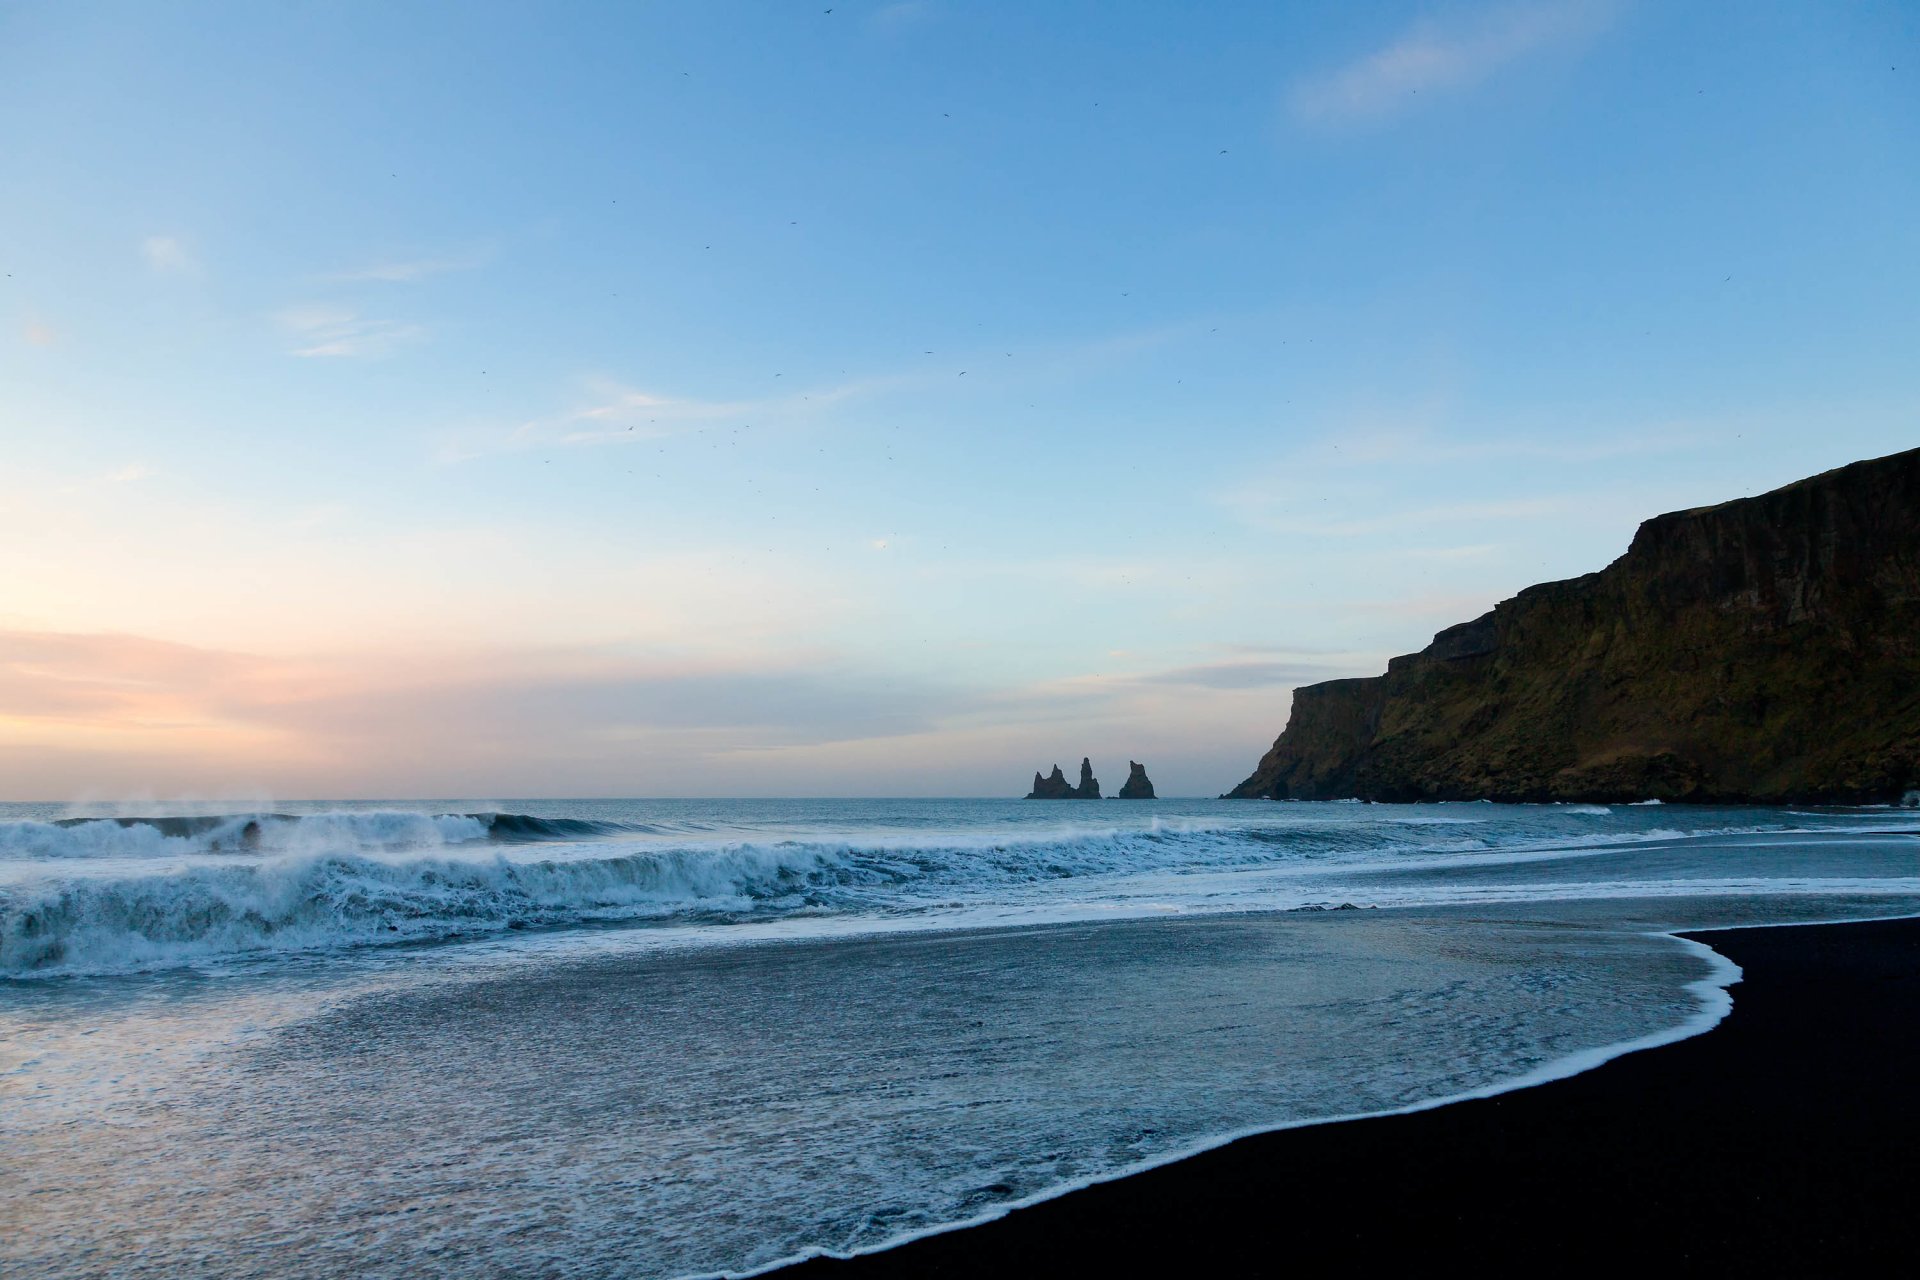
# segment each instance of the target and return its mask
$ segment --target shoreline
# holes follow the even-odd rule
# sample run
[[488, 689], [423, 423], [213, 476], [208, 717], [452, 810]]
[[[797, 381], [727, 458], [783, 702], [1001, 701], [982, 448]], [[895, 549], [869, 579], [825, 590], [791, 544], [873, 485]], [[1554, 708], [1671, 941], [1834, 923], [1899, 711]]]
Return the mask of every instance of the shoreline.
[[1920, 1258], [1920, 1229], [1904, 1226], [1920, 1177], [1910, 1166], [1920, 1120], [1905, 1103], [1920, 1048], [1920, 917], [1662, 932], [1708, 955], [1714, 971], [1688, 986], [1703, 1002], [1699, 1016], [1670, 1030], [1553, 1062], [1513, 1081], [1410, 1109], [1229, 1134], [1188, 1154], [849, 1256], [821, 1254], [756, 1270], [814, 1280], [1076, 1267], [1265, 1270], [1277, 1265], [1423, 1265], [1448, 1256], [1511, 1269], [1536, 1269], [1577, 1241], [1584, 1259], [1645, 1266], [1657, 1252], [1709, 1264], [1884, 1262]]

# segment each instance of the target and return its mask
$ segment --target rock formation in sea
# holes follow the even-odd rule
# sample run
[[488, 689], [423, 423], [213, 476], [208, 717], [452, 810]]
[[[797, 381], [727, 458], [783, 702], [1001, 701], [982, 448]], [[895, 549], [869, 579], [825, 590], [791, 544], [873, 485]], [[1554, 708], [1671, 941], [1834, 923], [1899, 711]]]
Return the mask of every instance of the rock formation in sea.
[[1066, 779], [1060, 767], [1055, 764], [1050, 775], [1044, 777], [1036, 770], [1032, 789], [1025, 799], [1058, 799], [1073, 798], [1075, 794], [1073, 787]]
[[1143, 765], [1137, 762], [1129, 761], [1130, 770], [1128, 778], [1116, 794], [1116, 798], [1125, 799], [1155, 799], [1155, 794], [1153, 786], [1147, 775]]
[[1920, 783], [1920, 448], [1830, 471], [1759, 496], [1655, 517], [1641, 525], [1626, 553], [1600, 572], [1528, 588], [1479, 618], [1441, 631], [1424, 651], [1392, 659], [1385, 675], [1299, 687], [1285, 731], [1231, 796], [1310, 799], [1567, 801], [1896, 802]]
[[1101, 799], [1101, 794], [1098, 781], [1094, 778], [1089, 758], [1083, 758], [1080, 771], [1080, 781], [1077, 787], [1068, 782], [1059, 766], [1055, 764], [1050, 775], [1044, 776], [1036, 772], [1032, 789], [1025, 799]]
[[1086, 799], [1101, 799], [1101, 793], [1098, 781], [1093, 775], [1089, 758], [1083, 757], [1080, 773], [1080, 782], [1074, 793], [1075, 798]]

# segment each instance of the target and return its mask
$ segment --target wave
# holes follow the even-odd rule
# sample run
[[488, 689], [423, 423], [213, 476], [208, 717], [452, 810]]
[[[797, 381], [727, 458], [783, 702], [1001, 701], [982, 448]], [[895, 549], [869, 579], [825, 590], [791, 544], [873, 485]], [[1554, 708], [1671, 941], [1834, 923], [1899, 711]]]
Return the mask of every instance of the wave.
[[679, 836], [648, 839], [648, 826], [512, 814], [431, 814], [359, 811], [297, 816], [267, 815], [0, 824], [0, 847], [73, 859], [77, 847], [110, 854], [159, 851], [235, 854], [111, 862], [19, 865], [0, 891], [0, 976], [107, 973], [168, 967], [227, 957], [450, 940], [516, 930], [638, 922], [716, 924], [807, 915], [917, 916], [975, 904], [1055, 897], [1053, 883], [1078, 900], [1107, 901], [1116, 881], [1152, 885], [1132, 878], [1294, 868], [1309, 878], [1329, 871], [1428, 870], [1471, 863], [1561, 858], [1687, 835], [1679, 830], [1494, 833], [1479, 825], [1413, 828], [1397, 823], [1300, 823], [1277, 827], [1174, 818], [1136, 827], [874, 833], [866, 836], [690, 842]]
[[211, 957], [439, 940], [509, 929], [674, 914], [718, 915], [752, 909], [755, 902], [804, 892], [819, 872], [819, 856], [696, 858], [683, 851], [655, 851], [615, 858], [530, 864], [427, 858], [396, 862], [346, 854], [227, 866], [198, 866], [171, 874], [71, 881], [21, 893], [0, 905], [0, 973], [100, 973], [169, 966]]
[[[710, 845], [613, 843], [585, 846], [577, 857], [458, 856], [459, 850], [402, 856], [344, 852], [175, 865], [147, 874], [74, 876], [0, 891], [0, 975], [100, 973], [163, 967], [216, 957], [444, 940], [508, 930], [651, 920], [716, 923], [799, 913], [908, 912], [1023, 885], [1148, 871], [1181, 872], [1311, 861], [1318, 849], [1205, 825], [1155, 824], [1151, 829], [1056, 831], [1028, 837], [749, 842]], [[1406, 849], [1385, 831], [1369, 839], [1342, 841], [1344, 853]], [[230, 829], [223, 826], [197, 833], [204, 840]]]
[[578, 840], [650, 831], [646, 825], [496, 812], [433, 814], [406, 811], [348, 810], [300, 815], [269, 813], [188, 816], [74, 817], [45, 822], [24, 821], [0, 823], [0, 859], [132, 858], [232, 852], [302, 853], [427, 849], [480, 842], [515, 843]]

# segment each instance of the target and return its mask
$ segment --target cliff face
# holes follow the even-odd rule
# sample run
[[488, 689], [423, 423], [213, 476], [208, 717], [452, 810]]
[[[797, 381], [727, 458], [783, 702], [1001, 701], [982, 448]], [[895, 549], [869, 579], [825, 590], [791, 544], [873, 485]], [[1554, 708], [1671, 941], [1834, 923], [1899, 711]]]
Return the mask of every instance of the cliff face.
[[1235, 797], [1628, 801], [1885, 802], [1920, 784], [1920, 448], [1822, 474], [1758, 497], [1657, 517], [1642, 524], [1626, 554], [1598, 573], [1528, 588], [1480, 618], [1440, 632], [1425, 651], [1393, 659], [1385, 676], [1333, 681], [1297, 689], [1289, 724], [1251, 776], [1228, 794]]

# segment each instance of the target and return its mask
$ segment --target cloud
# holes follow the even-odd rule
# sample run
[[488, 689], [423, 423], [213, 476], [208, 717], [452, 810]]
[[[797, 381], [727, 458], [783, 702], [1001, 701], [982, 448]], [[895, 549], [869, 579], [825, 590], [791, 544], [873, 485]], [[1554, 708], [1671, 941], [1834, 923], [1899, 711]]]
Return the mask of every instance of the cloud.
[[1252, 522], [1272, 532], [1321, 537], [1356, 537], [1458, 524], [1474, 525], [1539, 519], [1564, 513], [1591, 500], [1583, 496], [1548, 496], [1422, 505], [1396, 510], [1379, 510], [1383, 504], [1376, 495], [1344, 494], [1337, 503], [1333, 493], [1320, 486], [1310, 490], [1292, 486], [1278, 493], [1249, 488], [1227, 496], [1227, 505], [1240, 509]]
[[1449, 625], [1477, 618], [1493, 607], [1497, 601], [1509, 595], [1511, 591], [1489, 590], [1478, 594], [1426, 592], [1384, 599], [1349, 601], [1341, 607], [1354, 613], [1399, 619], [1437, 621]]
[[1449, 563], [1482, 560], [1492, 556], [1502, 550], [1501, 544], [1476, 544], [1448, 547], [1416, 547], [1405, 550], [1404, 554], [1415, 560]]
[[1273, 659], [1175, 668], [1145, 675], [1090, 675], [994, 688], [952, 683], [830, 653], [665, 657], [610, 644], [293, 656], [200, 647], [134, 635], [15, 630], [0, 632], [0, 783], [10, 798], [52, 799], [162, 791], [215, 795], [265, 791], [285, 796], [525, 795], [1018, 794], [1035, 764], [1089, 754], [1109, 772], [1127, 758], [1146, 760], [1165, 794], [1214, 793], [1238, 779], [1284, 721], [1288, 685], [1378, 670], [1376, 658], [1327, 665]]
[[425, 338], [426, 330], [419, 325], [364, 317], [352, 309], [320, 305], [289, 308], [276, 316], [279, 325], [293, 336], [294, 345], [289, 350], [290, 354], [305, 358], [371, 358], [389, 355], [399, 348]]
[[5, 631], [0, 634], [0, 752], [45, 748], [81, 762], [92, 756], [169, 771], [165, 777], [123, 780], [223, 787], [267, 778], [301, 789], [344, 787], [356, 794], [373, 794], [396, 779], [461, 776], [507, 787], [529, 769], [563, 764], [579, 770], [570, 785], [645, 791], [648, 765], [683, 769], [723, 753], [825, 745], [926, 733], [971, 704], [964, 690], [823, 656], [742, 662], [658, 658], [612, 646], [325, 657], [278, 657], [178, 644], [135, 635]]
[[365, 266], [331, 274], [327, 279], [336, 282], [371, 282], [404, 283], [432, 276], [475, 269], [485, 264], [492, 257], [490, 252], [474, 251], [454, 256], [378, 261]]
[[57, 486], [55, 492], [64, 495], [82, 494], [127, 485], [149, 478], [155, 474], [152, 468], [142, 463], [129, 463], [109, 472], [92, 476]]
[[24, 324], [22, 330], [23, 340], [29, 345], [41, 347], [52, 347], [58, 340], [58, 335], [52, 328], [37, 318], [30, 318]]
[[872, 14], [871, 21], [875, 27], [887, 30], [895, 30], [928, 19], [935, 14], [935, 6], [928, 0], [899, 0], [899, 2], [883, 5]]
[[1564, 439], [1540, 430], [1528, 435], [1471, 440], [1444, 439], [1423, 428], [1346, 433], [1322, 443], [1314, 455], [1320, 463], [1359, 466], [1382, 464], [1427, 466], [1434, 463], [1534, 460], [1551, 462], [1580, 463], [1685, 452], [1721, 442], [1724, 433], [1718, 437], [1677, 422], [1652, 430], [1616, 436], [1588, 430]]
[[1343, 665], [1268, 660], [1212, 663], [1183, 667], [1136, 677], [1140, 683], [1189, 686], [1225, 690], [1273, 687], [1290, 687], [1356, 674], [1351, 666]]
[[141, 254], [150, 270], [158, 274], [173, 275], [193, 274], [199, 270], [199, 263], [180, 239], [172, 236], [148, 236], [140, 244]]
[[607, 379], [588, 383], [583, 405], [560, 412], [526, 420], [510, 428], [485, 428], [452, 434], [443, 439], [437, 457], [448, 464], [484, 456], [543, 448], [636, 442], [726, 422], [736, 427], [767, 426], [780, 419], [820, 410], [906, 384], [910, 379], [870, 378], [822, 388], [818, 387], [777, 396], [733, 399], [701, 399], [639, 389]]
[[[1564, 422], [1526, 432], [1474, 439], [1443, 435], [1422, 426], [1407, 427], [1390, 422], [1337, 431], [1298, 448], [1220, 494], [1219, 502], [1259, 527], [1278, 533], [1350, 538], [1456, 526], [1497, 525], [1554, 518], [1615, 519], [1626, 505], [1629, 514], [1647, 499], [1631, 490], [1580, 488], [1612, 473], [1596, 465], [1692, 451], [1723, 443], [1728, 435], [1678, 422], [1629, 431]], [[1452, 546], [1403, 549], [1403, 554], [1432, 561], [1486, 559], [1502, 548], [1489, 540], [1464, 538]], [[1461, 497], [1435, 501], [1448, 493]]]
[[527, 420], [507, 429], [492, 427], [453, 433], [443, 438], [437, 456], [442, 463], [455, 463], [492, 455], [548, 447], [631, 442], [662, 437], [697, 424], [734, 421], [757, 415], [769, 405], [766, 401], [711, 401], [665, 395], [607, 382], [595, 382], [585, 403], [575, 408]]
[[1414, 104], [1416, 96], [1471, 88], [1504, 67], [1534, 53], [1578, 43], [1595, 35], [1611, 18], [1612, 5], [1601, 0], [1541, 0], [1535, 3], [1511, 4], [1482, 11], [1469, 20], [1451, 23], [1419, 22], [1385, 46], [1346, 65], [1298, 82], [1290, 95], [1290, 107], [1297, 120], [1319, 124], [1361, 123], [1384, 119]]
[[966, 352], [945, 353], [925, 367], [862, 376], [827, 385], [806, 385], [797, 372], [772, 384], [794, 390], [733, 398], [698, 398], [639, 388], [612, 378], [588, 381], [582, 405], [504, 427], [496, 424], [450, 432], [442, 437], [437, 457], [444, 464], [540, 448], [635, 442], [719, 423], [759, 429], [852, 402], [874, 400], [904, 393], [932, 394], [945, 398], [974, 396], [988, 386], [1003, 388], [1012, 383], [1073, 378], [1173, 340], [1197, 326], [1186, 325], [1128, 333], [1025, 353], [1017, 368], [1006, 368], [1005, 344], [987, 344]]

